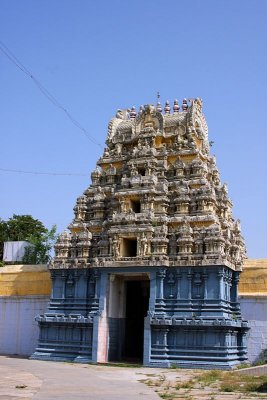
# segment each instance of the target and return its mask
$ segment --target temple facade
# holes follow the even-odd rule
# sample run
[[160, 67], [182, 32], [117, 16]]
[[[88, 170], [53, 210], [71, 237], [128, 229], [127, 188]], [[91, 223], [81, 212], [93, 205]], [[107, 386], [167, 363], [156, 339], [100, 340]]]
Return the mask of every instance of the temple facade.
[[139, 361], [148, 366], [172, 366], [203, 368], [229, 368], [246, 360], [246, 336], [249, 324], [242, 319], [238, 299], [238, 284], [243, 261], [246, 254], [239, 221], [233, 219], [231, 201], [228, 196], [227, 186], [221, 183], [215, 159], [210, 153], [207, 127], [200, 99], [182, 100], [181, 108], [175, 99], [172, 109], [168, 101], [162, 111], [161, 104], [141, 106], [138, 113], [134, 107], [130, 110], [119, 110], [109, 124], [105, 150], [91, 176], [92, 183], [78, 199], [74, 209], [74, 218], [67, 231], [61, 234], [55, 246], [55, 257], [50, 266], [53, 287], [49, 307], [46, 313], [37, 317], [40, 329], [39, 345], [31, 358], [83, 362]]

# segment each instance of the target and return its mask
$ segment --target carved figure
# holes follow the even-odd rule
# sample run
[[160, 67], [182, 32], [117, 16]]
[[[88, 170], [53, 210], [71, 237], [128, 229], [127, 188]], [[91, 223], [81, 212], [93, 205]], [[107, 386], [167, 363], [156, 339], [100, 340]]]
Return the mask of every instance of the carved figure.
[[[174, 102], [173, 114], [170, 105], [166, 102], [164, 115], [161, 106], [145, 105], [137, 114], [135, 107], [129, 109], [119, 109], [115, 117], [109, 122], [107, 145], [96, 169], [92, 174], [92, 184], [78, 200], [74, 209], [75, 219], [70, 226], [71, 235], [61, 235], [55, 247], [56, 261], [80, 258], [89, 262], [98, 255], [116, 259], [120, 256], [121, 231], [126, 232], [131, 231], [134, 236], [139, 238], [138, 256], [146, 256], [151, 250], [154, 255], [167, 257], [182, 254], [183, 258], [190, 255], [192, 262], [207, 264], [207, 253], [211, 264], [218, 259], [218, 254], [234, 266], [237, 259], [242, 261], [245, 254], [245, 249], [239, 222], [233, 220], [227, 186], [221, 184], [215, 158], [210, 155], [205, 144], [208, 140], [206, 123], [202, 111], [202, 103], [200, 99], [190, 100], [190, 106], [185, 98], [180, 111], [178, 101]], [[138, 206], [133, 212], [129, 198], [139, 197], [142, 204], [142, 212], [138, 211]], [[144, 232], [144, 228], [151, 233], [151, 244]], [[125, 250], [130, 252], [131, 245], [126, 244]], [[216, 223], [217, 229], [211, 226]]]
[[147, 255], [148, 247], [148, 243], [147, 238], [146, 238], [144, 233], [142, 233], [141, 240], [140, 239], [141, 243], [141, 255], [143, 256]]
[[120, 255], [120, 246], [119, 242], [117, 238], [113, 238], [113, 255], [116, 260]]

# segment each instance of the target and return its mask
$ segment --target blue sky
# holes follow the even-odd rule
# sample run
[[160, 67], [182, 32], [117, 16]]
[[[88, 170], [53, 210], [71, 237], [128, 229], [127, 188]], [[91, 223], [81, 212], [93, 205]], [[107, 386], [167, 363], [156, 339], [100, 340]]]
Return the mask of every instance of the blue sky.
[[[0, 14], [0, 39], [99, 143], [104, 145], [108, 122], [118, 109], [155, 102], [157, 90], [161, 92], [161, 101], [195, 97], [201, 97], [204, 102], [204, 112], [208, 123], [210, 140], [215, 141], [211, 151], [216, 155], [222, 181], [228, 183], [230, 197], [234, 203], [234, 216], [241, 219], [242, 231], [246, 241], [249, 258], [267, 258], [266, 168], [267, 62], [267, 0], [211, 0], [171, 1], [146, 0], [129, 1], [107, 0], [103, 1], [77, 0], [2, 0]], [[31, 214], [42, 221], [48, 227], [55, 223], [61, 232], [72, 219], [76, 198], [90, 185], [90, 174], [102, 152], [101, 148], [91, 143], [86, 136], [69, 121], [65, 114], [47, 100], [28, 77], [0, 53], [1, 116], [0, 121], [2, 152], [0, 162], [0, 168], [17, 170], [80, 173], [86, 176], [59, 176], [20, 174], [0, 171], [1, 190], [0, 217], [6, 219], [15, 214]]]

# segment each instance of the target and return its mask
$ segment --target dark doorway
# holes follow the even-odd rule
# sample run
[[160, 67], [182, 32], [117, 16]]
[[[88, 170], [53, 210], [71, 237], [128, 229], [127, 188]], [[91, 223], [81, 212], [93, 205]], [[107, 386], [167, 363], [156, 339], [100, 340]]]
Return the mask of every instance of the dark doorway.
[[137, 255], [137, 239], [135, 238], [123, 238], [122, 245], [122, 257], [136, 257]]
[[141, 211], [141, 205], [140, 200], [131, 200], [131, 207], [132, 211], [136, 213], [140, 213]]
[[147, 314], [149, 299], [149, 281], [145, 280], [141, 280], [137, 281], [130, 281], [126, 282], [126, 309], [125, 332], [125, 340], [124, 353], [123, 358], [128, 361], [137, 362], [143, 361], [143, 351], [144, 329], [144, 318]]
[[146, 172], [146, 169], [144, 168], [138, 168], [138, 172], [141, 176], [145, 176]]

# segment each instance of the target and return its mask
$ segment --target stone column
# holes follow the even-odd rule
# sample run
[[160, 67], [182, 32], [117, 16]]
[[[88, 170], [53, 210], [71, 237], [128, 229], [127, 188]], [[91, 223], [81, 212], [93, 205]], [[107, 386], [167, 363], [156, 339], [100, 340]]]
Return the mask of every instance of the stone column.
[[52, 282], [51, 295], [51, 299], [55, 298], [54, 297], [54, 285], [56, 276], [55, 271], [52, 270], [50, 273], [51, 280]]
[[170, 290], [169, 297], [171, 300], [174, 296], [173, 292], [173, 288], [175, 283], [174, 275], [171, 271], [169, 274], [169, 278], [167, 282], [168, 282], [169, 288]]
[[204, 269], [203, 277], [204, 285], [204, 300], [206, 300], [208, 296], [207, 287], [207, 280], [208, 276], [206, 272], [206, 269]]
[[94, 279], [95, 283], [94, 290], [94, 298], [95, 300], [98, 299], [98, 283], [99, 277], [100, 275], [98, 270], [94, 270]]
[[66, 274], [63, 272], [61, 276], [62, 280], [62, 298], [65, 299], [66, 295]]
[[88, 270], [86, 270], [88, 269], [84, 270], [82, 275], [83, 279], [83, 296], [86, 300], [88, 293]]
[[178, 268], [176, 271], [177, 286], [177, 290], [176, 297], [177, 300], [181, 298], [181, 296], [180, 289], [181, 291], [180, 285], [182, 277], [182, 274]]
[[159, 279], [159, 286], [158, 299], [160, 299], [162, 303], [164, 299], [164, 279], [166, 276], [166, 270], [165, 268], [161, 268], [157, 273], [157, 275]]
[[224, 345], [226, 348], [230, 345], [232, 344], [228, 342], [230, 342], [229, 340], [231, 337], [231, 332], [230, 330], [226, 330], [225, 332], [224, 339]]
[[90, 310], [89, 314], [95, 315], [96, 311], [97, 313], [99, 309], [98, 292], [98, 282], [100, 275], [98, 270], [96, 269], [93, 270], [90, 280], [91, 279], [93, 291], [92, 296], [92, 301], [91, 312]]
[[154, 327], [153, 330], [155, 334], [155, 343], [153, 343], [154, 345], [159, 346], [160, 344], [160, 329], [158, 327]]
[[165, 355], [167, 355], [168, 345], [167, 339], [169, 330], [168, 328], [164, 328], [163, 330], [162, 328], [163, 336], [163, 348]]
[[240, 278], [240, 274], [239, 272], [235, 272], [232, 281], [232, 301], [234, 302], [238, 302], [238, 285]]
[[73, 277], [74, 287], [74, 298], [77, 298], [77, 291], [78, 293], [77, 286], [78, 286], [77, 283], [79, 278], [79, 274], [77, 270], [75, 270], [74, 273]]
[[243, 332], [241, 338], [241, 346], [245, 348], [246, 348], [247, 344], [247, 336], [248, 336], [247, 332]]
[[222, 300], [224, 299], [224, 271], [222, 270], [218, 272], [219, 282], [219, 299]]
[[188, 299], [191, 300], [192, 298], [192, 275], [191, 268], [189, 268], [188, 271], [187, 275], [188, 283]]
[[227, 291], [228, 295], [228, 300], [230, 303], [231, 299], [231, 289], [232, 283], [231, 282], [231, 278], [229, 278], [227, 284], [228, 282], [227, 288], [228, 286], [228, 293]]

